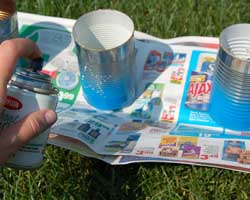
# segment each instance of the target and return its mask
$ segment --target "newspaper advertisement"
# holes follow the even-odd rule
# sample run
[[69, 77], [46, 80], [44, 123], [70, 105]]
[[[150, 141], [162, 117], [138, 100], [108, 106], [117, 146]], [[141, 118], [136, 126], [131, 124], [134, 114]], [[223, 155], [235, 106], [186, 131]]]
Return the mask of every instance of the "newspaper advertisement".
[[45, 62], [43, 72], [51, 76], [54, 84], [59, 90], [59, 101], [57, 109], [58, 121], [52, 128], [48, 143], [57, 146], [77, 152], [82, 155], [99, 159], [111, 164], [125, 164], [137, 162], [160, 162], [210, 166], [248, 172], [250, 171], [250, 133], [227, 130], [215, 123], [209, 114], [209, 104], [213, 73], [219, 39], [207, 37], [185, 37], [169, 39], [161, 39], [139, 32], [135, 32], [137, 54], [136, 58], [137, 76], [137, 98], [130, 106], [118, 111], [100, 111], [88, 105], [84, 98], [81, 85], [75, 47], [71, 32], [75, 20], [50, 17], [24, 13], [18, 13], [20, 36], [31, 39], [36, 42], [42, 51]]

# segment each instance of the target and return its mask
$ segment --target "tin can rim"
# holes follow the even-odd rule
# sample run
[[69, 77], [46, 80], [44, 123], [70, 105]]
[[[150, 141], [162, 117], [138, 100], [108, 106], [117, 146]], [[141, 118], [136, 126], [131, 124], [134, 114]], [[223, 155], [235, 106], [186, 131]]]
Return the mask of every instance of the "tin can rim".
[[25, 70], [21, 70], [19, 71], [17, 70], [13, 76], [13, 77], [16, 76], [20, 76], [29, 77], [31, 74], [32, 79], [36, 80], [40, 80], [45, 81], [49, 83], [50, 83], [50, 76], [44, 73], [42, 73], [39, 71], [37, 71], [35, 72], [30, 69], [23, 69]]
[[59, 90], [55, 87], [51, 87], [50, 89], [38, 88], [26, 85], [27, 84], [22, 84], [17, 82], [13, 80], [11, 80], [10, 83], [12, 85], [20, 88], [20, 87], [24, 89], [28, 89], [27, 90], [36, 92], [42, 94], [58, 94], [59, 92]]
[[[101, 52], [106, 52], [114, 50], [118, 48], [120, 48], [126, 43], [131, 40], [134, 36], [134, 24], [131, 18], [126, 14], [117, 10], [109, 9], [97, 9], [99, 10], [92, 11], [82, 15], [82, 16], [77, 19], [74, 25], [72, 30], [72, 34], [76, 43], [82, 48], [90, 51]], [[114, 47], [105, 49], [93, 48], [88, 47], [80, 43], [79, 42], [77, 38], [76, 28], [77, 26], [80, 22], [80, 20], [82, 20], [87, 17], [96, 14], [101, 14], [104, 13], [117, 14], [122, 16], [125, 17], [132, 26], [132, 31], [131, 29], [130, 35], [126, 41], [125, 41], [121, 44]]]
[[[250, 32], [250, 24], [246, 23], [240, 23], [238, 24], [234, 24], [230, 26], [225, 28], [221, 33], [219, 37], [219, 47], [223, 49], [226, 53], [234, 59], [235, 59], [249, 63], [250, 61], [250, 60], [242, 58], [238, 56], [233, 54], [230, 50], [225, 47], [224, 48], [224, 44], [226, 36], [231, 29], [238, 29], [245, 30], [245, 31], [247, 30], [243, 28], [248, 28], [249, 30], [249, 34]], [[250, 40], [250, 37], [249, 38]]]

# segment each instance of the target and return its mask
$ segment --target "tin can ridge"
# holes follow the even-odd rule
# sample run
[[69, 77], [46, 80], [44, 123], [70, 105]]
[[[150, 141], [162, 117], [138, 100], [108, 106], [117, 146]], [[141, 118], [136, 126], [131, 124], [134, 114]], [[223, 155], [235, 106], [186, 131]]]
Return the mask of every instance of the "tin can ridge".
[[224, 29], [220, 36], [220, 44], [217, 56], [215, 69], [213, 78], [209, 111], [212, 118], [222, 126], [229, 129], [240, 131], [250, 131], [250, 24], [236, 24]]

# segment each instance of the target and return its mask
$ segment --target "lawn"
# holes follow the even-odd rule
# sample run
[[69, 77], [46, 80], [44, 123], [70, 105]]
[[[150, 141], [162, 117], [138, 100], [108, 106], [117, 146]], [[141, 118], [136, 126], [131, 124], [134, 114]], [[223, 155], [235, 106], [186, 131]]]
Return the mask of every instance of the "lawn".
[[[48, 146], [45, 153], [45, 161], [43, 165], [40, 169], [32, 171], [18, 171], [6, 168], [2, 169], [2, 176], [0, 173], [0, 199], [11, 200], [69, 199], [99, 199], [111, 200], [118, 199], [159, 200], [172, 199], [170, 200], [181, 199], [199, 200], [212, 199], [226, 200], [233, 199], [250, 199], [250, 174], [243, 173], [220, 169], [185, 165], [152, 163], [140, 164], [134, 164], [122, 166], [111, 166], [100, 161], [83, 157], [76, 153], [65, 150], [52, 146]], [[232, 0], [155, 0], [65, 0], [17, 0], [17, 6], [19, 11], [36, 13], [46, 15], [77, 19], [82, 14], [100, 8], [109, 8], [116, 9], [128, 14], [134, 21], [136, 29], [154, 36], [164, 38], [169, 38], [183, 36], [197, 35], [218, 37], [220, 32], [227, 26], [236, 23], [243, 22], [245, 23], [250, 22], [250, 4], [248, 0], [236, 1]]]

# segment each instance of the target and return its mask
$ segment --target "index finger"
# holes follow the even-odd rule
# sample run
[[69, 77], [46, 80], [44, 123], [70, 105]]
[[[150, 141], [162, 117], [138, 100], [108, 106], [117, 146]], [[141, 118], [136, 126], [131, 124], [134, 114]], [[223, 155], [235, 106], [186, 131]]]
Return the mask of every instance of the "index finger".
[[1, 43], [0, 48], [0, 108], [2, 107], [5, 101], [6, 93], [6, 87], [15, 69], [16, 64], [18, 59], [22, 57], [33, 59], [41, 56], [41, 53], [39, 49], [34, 42], [30, 41], [32, 40], [18, 38], [20, 39], [17, 39], [7, 40]]

